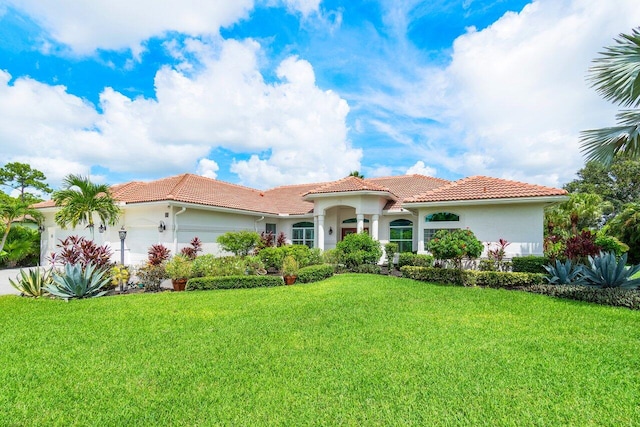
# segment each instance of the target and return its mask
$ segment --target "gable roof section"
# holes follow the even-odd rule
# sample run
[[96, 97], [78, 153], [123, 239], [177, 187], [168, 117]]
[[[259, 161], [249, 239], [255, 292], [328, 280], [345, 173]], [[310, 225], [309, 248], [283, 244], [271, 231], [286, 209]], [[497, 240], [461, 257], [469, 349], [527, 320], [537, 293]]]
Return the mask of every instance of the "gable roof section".
[[389, 188], [361, 178], [352, 176], [348, 176], [348, 177], [319, 186], [305, 193], [304, 196], [312, 195], [337, 193], [366, 191], [379, 192], [385, 192], [394, 195]]
[[314, 203], [303, 199], [303, 195], [317, 187], [320, 183], [311, 183], [309, 184], [304, 184], [276, 187], [265, 192], [265, 196], [270, 200], [277, 212], [281, 214], [298, 215], [312, 213], [314, 208]]
[[409, 198], [427, 191], [441, 187], [451, 183], [451, 182], [443, 179], [421, 175], [415, 174], [411, 175], [392, 176], [366, 179], [374, 184], [389, 188], [392, 193], [398, 196], [398, 200], [388, 202], [384, 209], [387, 210], [400, 210], [403, 202]]
[[406, 199], [404, 203], [420, 203], [454, 201], [521, 198], [553, 196], [562, 196], [568, 194], [565, 190], [549, 187], [502, 179], [494, 178], [483, 176], [473, 176], [456, 181], [449, 184]]

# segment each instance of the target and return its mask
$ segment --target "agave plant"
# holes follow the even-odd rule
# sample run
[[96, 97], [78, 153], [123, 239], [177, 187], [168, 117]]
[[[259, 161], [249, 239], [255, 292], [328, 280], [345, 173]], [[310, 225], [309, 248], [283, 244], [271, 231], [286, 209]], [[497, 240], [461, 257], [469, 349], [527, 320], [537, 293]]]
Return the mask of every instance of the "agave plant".
[[613, 252], [606, 252], [594, 257], [589, 257], [590, 265], [583, 267], [583, 274], [586, 285], [591, 286], [605, 288], [623, 288], [632, 289], [637, 288], [640, 284], [640, 278], [634, 279], [630, 278], [640, 270], [640, 264], [626, 268], [627, 255], [626, 253], [618, 260]]
[[20, 270], [19, 276], [16, 276], [16, 282], [9, 278], [9, 283], [23, 295], [37, 298], [43, 295], [47, 286], [51, 284], [52, 278], [49, 270], [45, 270], [38, 268], [33, 268], [35, 269]]
[[561, 285], [570, 284], [583, 284], [583, 276], [582, 278], [583, 267], [574, 263], [568, 258], [564, 263], [556, 259], [554, 264], [543, 266], [549, 274], [545, 279], [551, 284]]
[[92, 264], [87, 265], [84, 271], [79, 264], [65, 264], [64, 274], [53, 274], [53, 284], [46, 286], [46, 290], [53, 295], [65, 299], [98, 297], [103, 295], [108, 292], [101, 289], [111, 280], [107, 270], [98, 269]]

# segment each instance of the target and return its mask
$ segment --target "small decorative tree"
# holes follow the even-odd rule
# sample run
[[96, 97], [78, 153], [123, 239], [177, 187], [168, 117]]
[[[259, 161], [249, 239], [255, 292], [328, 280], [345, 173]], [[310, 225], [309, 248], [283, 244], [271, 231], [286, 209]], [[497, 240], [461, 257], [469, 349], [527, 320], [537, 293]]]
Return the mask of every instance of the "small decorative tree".
[[252, 252], [255, 247], [257, 246], [260, 241], [260, 236], [257, 232], [243, 231], [239, 231], [237, 232], [228, 232], [218, 237], [217, 242], [225, 251], [230, 252], [238, 256], [245, 256]]
[[356, 233], [345, 236], [343, 240], [336, 245], [336, 249], [340, 263], [344, 264], [348, 270], [364, 264], [376, 264], [382, 255], [382, 249], [379, 241], [375, 240], [367, 233]]
[[477, 239], [472, 231], [468, 229], [451, 231], [445, 230], [441, 230], [436, 233], [433, 239], [428, 242], [428, 249], [436, 259], [443, 260], [452, 260], [457, 269], [462, 269], [462, 260], [465, 258], [474, 259], [480, 256], [484, 247], [481, 241]]
[[393, 271], [395, 266], [394, 263], [394, 259], [395, 255], [398, 251], [399, 248], [397, 243], [390, 242], [390, 243], [385, 244], [385, 251], [387, 259], [388, 269], [389, 275]]

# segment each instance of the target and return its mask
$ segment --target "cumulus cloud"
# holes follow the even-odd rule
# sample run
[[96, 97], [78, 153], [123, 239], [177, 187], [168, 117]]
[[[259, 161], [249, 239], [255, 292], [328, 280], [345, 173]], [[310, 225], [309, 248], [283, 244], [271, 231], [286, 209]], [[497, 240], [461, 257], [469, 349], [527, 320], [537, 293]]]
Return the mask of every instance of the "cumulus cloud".
[[[70, 47], [77, 54], [89, 54], [97, 49], [116, 50], [130, 48], [135, 56], [143, 50], [142, 44], [145, 40], [171, 32], [178, 32], [193, 36], [217, 34], [220, 28], [231, 25], [241, 19], [246, 18], [255, 5], [253, 0], [220, 0], [212, 1], [190, 0], [165, 0], [160, 4], [153, 0], [118, 1], [110, 0], [97, 0], [87, 1], [65, 0], [53, 2], [36, 0], [8, 0], [8, 4], [27, 13], [48, 31], [54, 40]], [[282, 3], [290, 10], [306, 16], [318, 10], [320, 0], [283, 0]]]
[[[347, 103], [332, 91], [324, 91], [316, 86], [313, 68], [309, 63], [296, 57], [284, 59], [275, 72], [280, 80], [273, 83], [265, 82], [258, 67], [259, 45], [253, 41], [222, 41], [214, 45], [192, 40], [175, 49], [184, 49], [197, 59], [198, 71], [185, 72], [180, 68], [162, 67], [155, 76], [156, 99], [130, 98], [110, 88], [101, 93], [99, 111], [90, 104], [70, 94], [61, 86], [51, 86], [23, 77], [11, 84], [8, 73], [0, 73], [0, 135], [8, 148], [6, 153], [19, 152], [35, 157], [42, 155], [65, 159], [67, 163], [100, 166], [114, 172], [156, 176], [195, 170], [206, 176], [217, 176], [218, 163], [206, 156], [216, 147], [239, 153], [261, 153], [246, 160], [236, 160], [231, 167], [243, 184], [264, 188], [281, 184], [336, 179], [360, 167], [361, 150], [352, 148], [347, 138], [346, 116], [349, 110]], [[58, 175], [49, 167], [41, 169], [47, 174]]]
[[428, 166], [427, 167], [423, 161], [417, 161], [413, 166], [409, 167], [406, 171], [405, 175], [418, 174], [428, 176], [435, 176], [437, 172], [435, 168]]

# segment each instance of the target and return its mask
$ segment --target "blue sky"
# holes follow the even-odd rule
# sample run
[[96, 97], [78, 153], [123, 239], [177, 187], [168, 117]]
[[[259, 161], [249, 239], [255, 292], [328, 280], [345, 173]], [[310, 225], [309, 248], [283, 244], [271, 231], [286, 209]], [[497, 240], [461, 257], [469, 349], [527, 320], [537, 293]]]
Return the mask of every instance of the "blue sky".
[[235, 0], [204, 3], [194, 0], [166, 1], [160, 10], [154, 1], [141, 0], [128, 4], [103, 0], [77, 1], [0, 0], [0, 134], [4, 162], [21, 161], [45, 172], [54, 188], [67, 173], [90, 173], [93, 180], [110, 183], [151, 179], [187, 172], [260, 188], [295, 183], [338, 179], [357, 169], [367, 177], [419, 173], [450, 179], [480, 174], [556, 186], [569, 181], [583, 164], [577, 137], [582, 129], [612, 125], [615, 108], [600, 99], [584, 80], [591, 60], [614, 37], [640, 24], [640, 12], [635, 0], [600, 1], [594, 0], [329, 1], [311, 0]]

